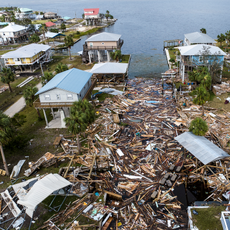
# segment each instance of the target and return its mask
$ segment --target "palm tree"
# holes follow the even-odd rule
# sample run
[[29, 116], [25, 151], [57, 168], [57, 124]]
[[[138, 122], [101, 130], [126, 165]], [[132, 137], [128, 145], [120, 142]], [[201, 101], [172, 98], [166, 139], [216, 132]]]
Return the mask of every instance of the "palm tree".
[[11, 118], [6, 115], [1, 111], [0, 112], [0, 149], [4, 165], [5, 171], [6, 171], [6, 175], [9, 176], [9, 173], [5, 157], [3, 149], [3, 146], [9, 143], [15, 133], [15, 131], [12, 125]]
[[193, 99], [193, 103], [198, 105], [202, 105], [202, 116], [204, 116], [204, 104], [208, 99], [209, 101], [210, 96], [207, 90], [202, 86], [202, 85], [198, 87], [193, 91], [192, 91], [191, 95], [195, 95], [197, 96]]
[[38, 91], [38, 88], [37, 87], [33, 87], [29, 86], [24, 90], [23, 95], [24, 96], [27, 106], [28, 104], [31, 108], [33, 105], [33, 103], [35, 99], [35, 95]]
[[120, 58], [122, 57], [121, 50], [115, 50], [115, 52], [111, 52], [111, 55], [114, 60], [119, 61]]
[[78, 151], [80, 155], [80, 147], [79, 134], [85, 131], [88, 125], [90, 125], [95, 119], [95, 111], [92, 105], [86, 100], [80, 100], [74, 102], [72, 107], [71, 108], [70, 113], [70, 117], [65, 118], [66, 126], [67, 124], [68, 129], [72, 134], [77, 136]]
[[34, 43], [38, 43], [40, 40], [39, 36], [36, 34], [34, 34], [29, 38], [30, 42]]
[[58, 64], [55, 69], [56, 74], [60, 73], [69, 69], [67, 65], [62, 63], [58, 63]]
[[43, 35], [44, 40], [45, 38], [45, 34], [48, 30], [46, 25], [44, 24], [43, 23], [39, 29], [39, 30]]
[[205, 28], [201, 28], [200, 31], [202, 33], [206, 34], [206, 29]]
[[107, 9], [105, 16], [108, 22], [109, 15], [110, 17], [110, 13]]
[[71, 59], [71, 49], [70, 51], [71, 47], [72, 45], [73, 47], [74, 43], [73, 38], [69, 36], [66, 36], [64, 39], [65, 45], [68, 47], [69, 51], [70, 61]]
[[206, 122], [206, 120], [205, 122], [202, 118], [198, 117], [193, 120], [192, 121], [189, 128], [189, 131], [196, 135], [200, 136], [204, 136], [208, 130], [208, 126]]
[[61, 27], [61, 29], [63, 33], [66, 29], [66, 25], [63, 23], [62, 22], [60, 29]]
[[45, 72], [44, 74], [45, 75], [41, 77], [42, 83], [43, 86], [47, 83], [54, 77], [53, 73], [49, 72]]
[[10, 92], [12, 92], [12, 89], [10, 85], [10, 82], [13, 82], [15, 79], [15, 75], [10, 68], [3, 68], [1, 74], [1, 81], [4, 83], [8, 84]]
[[226, 37], [225, 35], [221, 33], [220, 35], [217, 35], [217, 41], [220, 42], [220, 46], [222, 46], [222, 42], [225, 41]]

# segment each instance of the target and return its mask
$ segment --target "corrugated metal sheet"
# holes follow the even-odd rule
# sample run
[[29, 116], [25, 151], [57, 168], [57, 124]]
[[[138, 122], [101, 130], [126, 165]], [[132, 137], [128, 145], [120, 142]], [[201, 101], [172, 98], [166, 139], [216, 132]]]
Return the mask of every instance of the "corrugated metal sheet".
[[71, 185], [71, 183], [59, 175], [57, 174], [49, 174], [34, 184], [33, 186], [25, 196], [24, 199], [21, 199], [16, 202], [26, 207], [26, 213], [32, 218], [34, 210], [35, 210], [36, 206], [40, 203], [51, 194], [55, 191], [65, 187], [69, 185]]
[[22, 47], [21, 47], [14, 51], [11, 51], [7, 53], [2, 55], [2, 58], [28, 58], [32, 57], [36, 54], [42, 51], [44, 51], [44, 52], [50, 49], [52, 47], [48, 45], [38, 44], [30, 44]]
[[113, 63], [107, 62], [109, 63], [104, 63], [96, 64], [94, 65], [90, 72], [92, 73], [103, 74], [123, 74], [127, 72], [128, 64], [126, 63]]
[[217, 146], [202, 136], [197, 136], [190, 132], [186, 132], [174, 138], [180, 143], [180, 144], [198, 159], [205, 165], [216, 160], [223, 159], [221, 158], [229, 157], [228, 153], [227, 153]]
[[205, 44], [208, 43], [216, 43], [216, 41], [206, 34], [199, 32], [195, 32], [193, 33], [189, 33], [184, 35], [186, 39], [187, 38], [190, 42], [191, 43]]
[[38, 95], [49, 90], [56, 88], [62, 89], [67, 91], [79, 94], [86, 84], [91, 77], [92, 75], [92, 73], [87, 73], [89, 72], [84, 71], [74, 68], [71, 69], [58, 74], [53, 78], [35, 94]]
[[118, 41], [120, 39], [121, 35], [112, 33], [104, 32], [101, 33], [93, 35], [85, 41], [88, 42], [90, 42], [103, 41], [101, 42], [106, 41]]
[[198, 45], [194, 45], [184, 46], [178, 47], [182, 56], [193, 55], [201, 55], [200, 53], [204, 52], [204, 48], [208, 49], [208, 50], [210, 53], [210, 55], [218, 55], [222, 56], [227, 54], [226, 53], [222, 51], [219, 47], [209, 45], [199, 44]]

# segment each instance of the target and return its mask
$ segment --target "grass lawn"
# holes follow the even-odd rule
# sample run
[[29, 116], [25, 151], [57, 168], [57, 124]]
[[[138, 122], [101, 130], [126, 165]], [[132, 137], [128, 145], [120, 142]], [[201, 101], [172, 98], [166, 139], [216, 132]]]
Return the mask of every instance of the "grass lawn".
[[51, 19], [53, 20], [48, 19], [46, 20], [34, 20], [33, 19], [32, 24], [45, 24], [45, 23], [50, 21], [54, 22], [58, 20], [56, 19]]
[[[23, 91], [29, 86], [34, 86], [39, 83], [40, 79], [35, 78], [30, 82], [21, 88], [19, 88], [15, 87], [26, 79], [26, 77], [20, 77], [15, 80], [15, 81], [11, 83], [11, 86], [13, 91], [12, 93], [8, 90], [0, 94], [0, 110], [4, 111], [8, 108], [19, 99], [23, 96]], [[4, 85], [7, 85], [0, 82], [0, 87]]]
[[[195, 215], [192, 213], [193, 224], [200, 230], [205, 230], [209, 229], [210, 230], [222, 230], [222, 227], [220, 219], [221, 215], [221, 211], [225, 211], [223, 210], [227, 209], [223, 206], [211, 206], [208, 208], [195, 209], [198, 213], [198, 215]], [[192, 208], [191, 210], [193, 210]]]
[[94, 64], [87, 64], [87, 65], [82, 63], [82, 60], [80, 56], [72, 56], [72, 60], [69, 59], [69, 56], [60, 56], [57, 55], [53, 56], [53, 61], [48, 64], [48, 69], [44, 69], [44, 71], [48, 71], [51, 72], [55, 71], [55, 69], [58, 63], [61, 62], [64, 64], [69, 64], [72, 65], [68, 68], [77, 68], [83, 70], [91, 69], [92, 68]]
[[[226, 98], [230, 97], [230, 93], [227, 93], [223, 94], [219, 96], [215, 96], [211, 97], [212, 101], [211, 99], [208, 103], [204, 104], [206, 105], [216, 109], [220, 109], [221, 110], [222, 108], [227, 111], [230, 112], [230, 103], [226, 104], [224, 104], [224, 103], [226, 99]], [[220, 112], [221, 114], [221, 111]]]
[[178, 49], [168, 49], [170, 57], [171, 58], [175, 59], [176, 61], [176, 52], [178, 56], [179, 54], [180, 53]]

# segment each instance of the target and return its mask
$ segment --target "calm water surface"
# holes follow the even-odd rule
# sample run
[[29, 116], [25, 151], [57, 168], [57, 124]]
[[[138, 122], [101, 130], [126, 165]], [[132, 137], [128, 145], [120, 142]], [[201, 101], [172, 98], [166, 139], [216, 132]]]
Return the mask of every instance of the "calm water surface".
[[[229, 16], [230, 0], [192, 0], [143, 0], [139, 1], [135, 0], [68, 0], [42, 0], [36, 1], [22, 0], [18, 1], [14, 0], [8, 0], [7, 5], [30, 8], [34, 10], [49, 11], [58, 12], [59, 15], [64, 16], [76, 17], [80, 18], [84, 8], [100, 8], [100, 12], [104, 14], [107, 9], [118, 20], [114, 25], [105, 29], [105, 31], [120, 34], [124, 40], [124, 44], [122, 48], [122, 53], [133, 55], [129, 71], [129, 77], [140, 76], [151, 77], [158, 76], [168, 68], [165, 57], [163, 53], [163, 41], [173, 39], [183, 39], [185, 33], [189, 33], [198, 31], [202, 28], [206, 28], [207, 34], [216, 39], [217, 35], [225, 32], [230, 29], [229, 22]], [[73, 48], [73, 53], [82, 50], [82, 45], [87, 37], [84, 37], [80, 43], [76, 44]]]

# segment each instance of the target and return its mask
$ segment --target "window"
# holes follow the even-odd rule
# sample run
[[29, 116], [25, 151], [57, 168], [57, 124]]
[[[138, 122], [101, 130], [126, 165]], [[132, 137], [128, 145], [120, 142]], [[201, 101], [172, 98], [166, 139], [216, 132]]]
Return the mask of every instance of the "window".
[[104, 42], [100, 43], [103, 45], [104, 45]]
[[72, 100], [73, 99], [73, 95], [71, 94], [67, 94], [67, 100]]
[[93, 47], [93, 43], [88, 44], [91, 46], [89, 47]]
[[45, 94], [45, 100], [51, 100], [51, 98], [49, 94]]
[[56, 94], [57, 100], [60, 100], [61, 98], [60, 94]]
[[203, 62], [203, 56], [199, 56], [199, 62]]
[[20, 61], [20, 58], [15, 58], [14, 61]]

